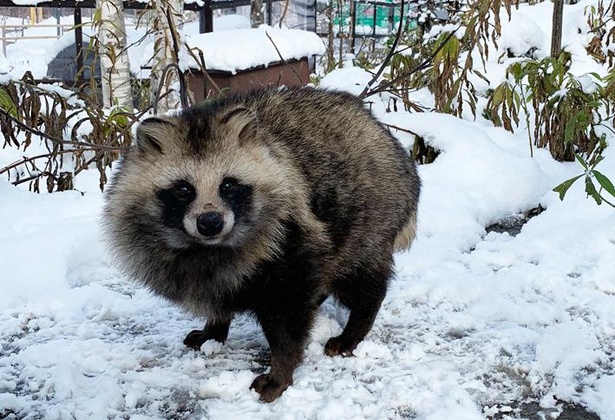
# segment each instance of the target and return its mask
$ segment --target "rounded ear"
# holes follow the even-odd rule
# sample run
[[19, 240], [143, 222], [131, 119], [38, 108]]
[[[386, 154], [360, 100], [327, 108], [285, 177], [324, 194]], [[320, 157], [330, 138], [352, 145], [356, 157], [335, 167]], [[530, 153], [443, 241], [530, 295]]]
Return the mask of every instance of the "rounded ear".
[[218, 117], [219, 124], [229, 130], [230, 132], [235, 133], [240, 142], [247, 141], [255, 136], [257, 129], [257, 116], [254, 111], [242, 105], [238, 105], [238, 106], [227, 109], [221, 114]]
[[154, 117], [153, 118], [149, 118], [140, 123], [136, 132], [136, 144], [139, 151], [147, 154], [152, 153], [156, 153], [160, 154], [164, 153], [164, 143], [169, 141], [170, 136], [175, 136], [177, 131], [177, 127], [172, 121], [160, 118]]

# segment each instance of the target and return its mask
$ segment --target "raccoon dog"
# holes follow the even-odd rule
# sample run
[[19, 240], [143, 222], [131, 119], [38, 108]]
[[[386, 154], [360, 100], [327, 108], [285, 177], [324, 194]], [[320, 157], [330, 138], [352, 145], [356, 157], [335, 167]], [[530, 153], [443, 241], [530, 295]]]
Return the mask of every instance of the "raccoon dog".
[[271, 372], [256, 377], [251, 386], [267, 402], [275, 400], [292, 382], [293, 372], [300, 362], [317, 307], [331, 294], [350, 311], [343, 333], [325, 343], [326, 355], [349, 355], [370, 330], [385, 295], [392, 270], [394, 250], [408, 247], [414, 236], [420, 183], [414, 164], [398, 142], [367, 111], [360, 100], [348, 94], [306, 88], [256, 91], [229, 97], [186, 110], [176, 116], [146, 119], [137, 129], [136, 145], [129, 150], [107, 193], [103, 219], [112, 250], [125, 272], [158, 294], [207, 319], [203, 330], [190, 331], [183, 343], [197, 350], [207, 339], [225, 342], [234, 314], [250, 312], [260, 324], [271, 349]]

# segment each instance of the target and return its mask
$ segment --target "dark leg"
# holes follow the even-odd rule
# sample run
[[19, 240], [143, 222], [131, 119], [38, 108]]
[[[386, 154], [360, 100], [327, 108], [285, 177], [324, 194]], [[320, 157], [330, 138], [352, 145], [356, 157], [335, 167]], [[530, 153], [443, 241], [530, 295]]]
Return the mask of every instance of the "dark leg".
[[292, 385], [294, 371], [301, 362], [303, 357], [304, 345], [309, 335], [315, 309], [313, 304], [307, 305], [303, 302], [296, 302], [296, 305], [278, 305], [272, 312], [270, 307], [264, 312], [256, 312], [271, 349], [271, 368], [269, 373], [260, 375], [254, 380], [250, 388], [256, 390], [260, 395], [260, 400], [264, 402], [270, 402], [278, 398], [288, 386]]
[[208, 320], [203, 330], [193, 330], [187, 335], [183, 342], [186, 346], [195, 350], [200, 350], [202, 344], [211, 339], [223, 343], [226, 341], [228, 335], [231, 319], [226, 320], [218, 320], [214, 322]]
[[325, 353], [330, 356], [340, 355], [345, 356], [351, 356], [353, 351], [369, 332], [371, 328], [385, 296], [389, 279], [392, 273], [391, 265], [377, 270], [368, 271], [362, 270], [354, 275], [341, 279], [333, 284], [335, 294], [339, 301], [350, 309], [349, 319], [343, 331], [339, 336], [329, 339], [325, 346]]

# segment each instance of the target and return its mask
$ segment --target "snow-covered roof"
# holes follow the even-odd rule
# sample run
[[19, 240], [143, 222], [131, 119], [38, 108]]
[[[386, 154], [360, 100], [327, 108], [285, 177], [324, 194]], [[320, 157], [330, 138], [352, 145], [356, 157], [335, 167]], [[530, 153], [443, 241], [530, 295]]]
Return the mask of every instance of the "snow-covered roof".
[[[228, 71], [234, 73], [243, 70], [276, 62], [293, 60], [325, 53], [325, 47], [321, 39], [315, 33], [296, 29], [283, 29], [263, 25], [258, 28], [243, 29], [192, 35], [186, 36], [186, 43], [192, 49], [200, 49], [203, 53], [207, 70]], [[201, 67], [185, 51], [180, 57], [180, 64], [184, 70], [191, 68], [197, 69]]]

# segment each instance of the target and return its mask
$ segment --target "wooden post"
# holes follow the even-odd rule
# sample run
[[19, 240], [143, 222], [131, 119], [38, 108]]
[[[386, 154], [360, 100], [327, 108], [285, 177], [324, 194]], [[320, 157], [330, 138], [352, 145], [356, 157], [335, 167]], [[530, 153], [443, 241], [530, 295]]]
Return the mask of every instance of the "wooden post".
[[356, 26], [356, 4], [355, 0], [350, 0], [349, 19], [349, 34], [350, 38], [349, 47], [350, 53], [354, 55], [355, 53]]
[[61, 9], [59, 8], [54, 8], [53, 10], [53, 14], [56, 19], [57, 28], [56, 29], [56, 35], [58, 39], [62, 36], [61, 17]]
[[200, 12], [200, 22], [199, 29], [200, 33], [206, 33], [213, 32], [213, 17], [212, 0], [205, 0], [204, 5]]
[[78, 87], [82, 87], [84, 83], [84, 68], [83, 45], [82, 20], [81, 12], [81, 8], [78, 7], [74, 9], [75, 42], [77, 67], [77, 78], [76, 82]]
[[272, 1], [270, 0], [266, 0], [266, 4], [267, 24], [268, 26], [272, 26], [272, 12], [273, 14], [272, 5]]

